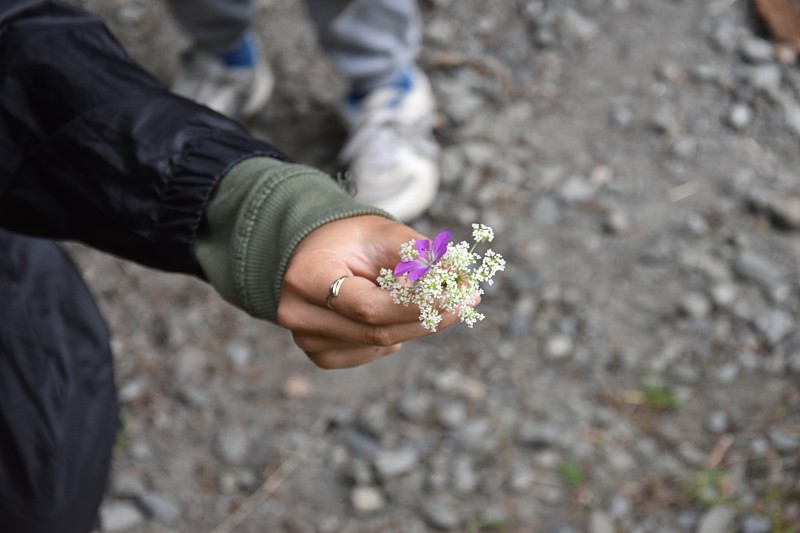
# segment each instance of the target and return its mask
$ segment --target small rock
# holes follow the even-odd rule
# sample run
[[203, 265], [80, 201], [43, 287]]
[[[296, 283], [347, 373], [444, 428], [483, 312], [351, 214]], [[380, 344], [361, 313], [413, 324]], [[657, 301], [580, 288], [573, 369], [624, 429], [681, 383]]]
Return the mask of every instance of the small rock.
[[225, 351], [234, 368], [240, 370], [249, 365], [253, 357], [253, 350], [251, 346], [241, 342], [234, 342], [226, 346]]
[[452, 21], [439, 17], [431, 20], [424, 25], [425, 37], [432, 42], [445, 45], [453, 42], [457, 35], [457, 27]]
[[633, 508], [633, 505], [629, 497], [619, 495], [615, 495], [611, 501], [611, 517], [615, 519], [623, 519], [629, 516]]
[[672, 83], [678, 83], [684, 76], [683, 70], [678, 64], [671, 62], [665, 62], [660, 64], [656, 70], [656, 76], [662, 81]]
[[347, 446], [354, 455], [370, 459], [376, 455], [378, 446], [374, 438], [371, 436], [358, 430], [350, 429], [345, 432], [344, 436]]
[[221, 493], [227, 495], [231, 495], [237, 493], [241, 488], [237, 477], [234, 473], [230, 472], [224, 472], [219, 476], [218, 481], [218, 488]]
[[612, 449], [607, 452], [607, 458], [609, 466], [615, 471], [621, 474], [632, 470], [635, 466], [635, 461], [631, 455], [624, 449]]
[[740, 52], [744, 59], [753, 63], [760, 63], [772, 61], [775, 56], [775, 51], [771, 43], [761, 38], [751, 36], [741, 40], [739, 47]]
[[575, 39], [581, 43], [585, 43], [596, 37], [599, 31], [597, 23], [571, 8], [567, 8], [564, 12], [561, 21], [561, 31], [567, 36]]
[[735, 516], [735, 512], [732, 508], [724, 506], [717, 506], [712, 508], [704, 514], [697, 529], [697, 533], [729, 533], [732, 529], [733, 523]]
[[561, 487], [554, 485], [543, 486], [538, 493], [538, 498], [543, 502], [549, 505], [554, 506], [560, 505], [564, 499], [564, 491]]
[[690, 74], [693, 79], [698, 82], [705, 83], [714, 82], [719, 79], [720, 75], [719, 69], [713, 65], [705, 64], [698, 64], [691, 69]]
[[481, 508], [478, 512], [478, 520], [483, 527], [490, 528], [491, 530], [504, 531], [510, 519], [509, 513], [503, 506], [496, 504], [491, 504]]
[[524, 336], [530, 332], [533, 320], [533, 316], [536, 309], [536, 301], [532, 296], [528, 295], [519, 298], [514, 304], [511, 310], [510, 316], [506, 323], [506, 330], [511, 336], [518, 337]]
[[479, 479], [475, 471], [474, 463], [470, 457], [466, 455], [459, 455], [453, 463], [453, 474], [452, 485], [455, 492], [461, 494], [468, 494], [474, 492], [479, 483]]
[[436, 407], [436, 417], [439, 423], [446, 428], [451, 429], [457, 429], [463, 426], [468, 417], [466, 405], [460, 401], [446, 401], [439, 403]]
[[147, 461], [153, 457], [153, 453], [152, 448], [149, 443], [139, 437], [131, 443], [130, 448], [131, 456], [137, 460], [142, 461]]
[[129, 26], [134, 27], [144, 22], [147, 18], [149, 5], [145, 2], [139, 1], [132, 1], [119, 6], [114, 10], [114, 17], [118, 23], [124, 26]]
[[787, 356], [787, 368], [789, 372], [796, 375], [800, 375], [800, 352], [798, 352]]
[[449, 454], [443, 453], [439, 453], [430, 458], [427, 469], [428, 481], [428, 487], [434, 491], [444, 491], [448, 489], [448, 485], [450, 472], [450, 465]]
[[441, 96], [436, 100], [440, 102], [443, 110], [455, 123], [462, 124], [475, 117], [484, 106], [483, 99], [466, 83], [460, 80], [440, 80], [435, 86]]
[[562, 441], [562, 430], [556, 426], [537, 423], [530, 421], [524, 421], [520, 427], [517, 436], [517, 440], [521, 445], [536, 449], [541, 449], [560, 446]]
[[146, 393], [150, 385], [148, 377], [139, 377], [127, 382], [120, 388], [119, 397], [120, 402], [127, 404], [128, 403], [133, 403], [143, 398]]
[[623, 128], [629, 126], [633, 121], [635, 117], [631, 107], [625, 104], [616, 104], [611, 108], [610, 119], [612, 124]]
[[133, 498], [145, 492], [146, 492], [143, 483], [139, 477], [123, 472], [121, 472], [113, 476], [113, 477], [110, 489], [112, 495], [122, 498]]
[[379, 438], [386, 432], [389, 426], [389, 412], [387, 403], [383, 401], [375, 401], [366, 406], [359, 414], [358, 421], [358, 426], [374, 437]]
[[570, 355], [574, 349], [574, 344], [571, 337], [569, 335], [561, 334], [557, 334], [550, 337], [547, 341], [545, 348], [545, 352], [548, 357], [552, 359], [562, 359]]
[[776, 65], [771, 64], [769, 65], [759, 65], [749, 70], [748, 75], [748, 81], [752, 87], [764, 92], [769, 95], [773, 95], [778, 92], [781, 84], [782, 76], [780, 67]]
[[594, 196], [594, 188], [583, 178], [579, 176], [573, 176], [560, 188], [559, 193], [560, 197], [567, 203], [576, 203], [588, 201]]
[[668, 106], [663, 106], [658, 108], [651, 120], [652, 127], [660, 133], [674, 137], [678, 135], [681, 129], [680, 124], [673, 109]]
[[705, 463], [707, 456], [702, 450], [692, 443], [684, 440], [678, 447], [678, 453], [685, 461], [697, 467], [702, 467]]
[[798, 56], [798, 52], [796, 48], [786, 43], [778, 43], [775, 47], [775, 54], [777, 62], [783, 65], [793, 65], [797, 62]]
[[749, 515], [742, 520], [741, 527], [741, 533], [770, 533], [772, 530], [772, 521], [767, 517], [756, 515]]
[[470, 400], [477, 401], [483, 399], [486, 393], [486, 387], [481, 381], [475, 378], [463, 375], [461, 372], [452, 369], [438, 375], [435, 380], [435, 386], [438, 391], [450, 394], [457, 394]]
[[100, 517], [102, 526], [104, 533], [120, 533], [128, 531], [144, 523], [145, 519], [141, 511], [131, 503], [123, 502], [113, 502], [102, 505], [100, 512]]
[[782, 276], [782, 271], [777, 265], [765, 257], [750, 250], [743, 250], [737, 257], [733, 266], [735, 272], [742, 278], [753, 281], [760, 284], [764, 289], [770, 289], [776, 282], [781, 280]]
[[720, 51], [727, 52], [733, 52], [735, 49], [739, 38], [740, 30], [735, 25], [728, 21], [722, 21], [714, 30], [712, 36], [712, 42]]
[[589, 521], [589, 529], [590, 533], [615, 533], [617, 530], [609, 516], [606, 513], [596, 510], [591, 513]]
[[738, 292], [738, 288], [733, 283], [720, 283], [711, 288], [711, 297], [715, 305], [720, 308], [726, 309], [735, 303]]
[[615, 235], [620, 235], [626, 233], [630, 227], [630, 220], [628, 214], [624, 211], [614, 209], [607, 214], [602, 227], [609, 233]]
[[796, 452], [800, 447], [800, 434], [795, 433], [781, 428], [772, 428], [769, 432], [769, 440], [778, 452], [784, 455], [790, 455]]
[[158, 495], [150, 493], [144, 493], [139, 495], [137, 500], [141, 508], [150, 516], [161, 523], [167, 525], [174, 524], [180, 516], [180, 510], [176, 504]]
[[373, 463], [379, 476], [384, 480], [399, 476], [411, 472], [415, 467], [419, 460], [417, 452], [411, 448], [401, 448], [401, 449], [389, 451], [380, 451], [377, 453]]
[[462, 147], [463, 152], [469, 165], [475, 167], [485, 165], [493, 161], [496, 157], [497, 151], [497, 147], [485, 142], [480, 142], [475, 141], [464, 143]]
[[415, 390], [404, 393], [398, 404], [398, 411], [405, 417], [412, 422], [421, 423], [425, 421], [429, 415], [433, 401], [430, 395], [421, 391]]
[[685, 510], [677, 514], [677, 523], [679, 524], [683, 531], [688, 531], [693, 530], [698, 521], [698, 515], [693, 511], [689, 510]]
[[178, 391], [178, 398], [186, 405], [192, 407], [199, 408], [207, 405], [210, 399], [208, 391], [206, 389], [187, 383], [182, 383]]
[[454, 147], [448, 147], [442, 151], [440, 167], [443, 185], [451, 186], [457, 183], [464, 173], [466, 164], [463, 153], [460, 148]]
[[725, 384], [729, 384], [735, 381], [738, 376], [740, 371], [740, 367], [738, 363], [734, 362], [729, 362], [722, 365], [717, 369], [716, 374], [716, 379], [721, 383]]
[[556, 200], [550, 196], [544, 196], [535, 201], [531, 210], [531, 216], [534, 227], [552, 227], [558, 225], [561, 219], [561, 211]]
[[692, 137], [684, 135], [675, 140], [671, 147], [672, 153], [681, 158], [687, 159], [695, 155], [698, 149], [698, 141]]
[[735, 130], [742, 130], [752, 121], [753, 115], [752, 109], [748, 106], [744, 104], [736, 104], [731, 107], [728, 116], [728, 122]]
[[535, 482], [535, 474], [532, 468], [525, 461], [517, 460], [512, 464], [512, 468], [509, 479], [509, 488], [514, 492], [520, 494], [526, 493], [531, 490]]
[[800, 230], [800, 198], [796, 197], [790, 197], [788, 198], [777, 198], [771, 199], [766, 203], [765, 207], [774, 223], [780, 227], [789, 230]]
[[375, 487], [369, 486], [357, 486], [352, 489], [350, 496], [351, 503], [356, 513], [363, 514], [368, 514], [379, 510], [385, 507], [385, 499], [381, 491]]
[[288, 377], [282, 388], [282, 393], [288, 398], [295, 399], [307, 398], [311, 390], [311, 385], [307, 377], [301, 374], [293, 374]]
[[367, 461], [355, 458], [350, 465], [349, 473], [355, 484], [364, 486], [373, 484], [374, 480], [373, 472], [371, 466]]
[[479, 455], [491, 455], [496, 451], [499, 445], [499, 437], [497, 432], [489, 420], [482, 419], [468, 422], [453, 435], [456, 441], [463, 450]]
[[714, 410], [709, 416], [706, 422], [706, 429], [713, 434], [720, 435], [726, 433], [730, 428], [730, 417], [725, 411], [719, 410]]
[[756, 327], [770, 345], [775, 346], [780, 342], [795, 329], [795, 321], [793, 315], [785, 311], [777, 309], [770, 309], [756, 317], [754, 322]]
[[459, 509], [456, 502], [450, 497], [444, 494], [439, 494], [426, 498], [422, 505], [422, 513], [425, 519], [431, 527], [447, 530], [455, 530], [461, 526], [465, 518]]
[[249, 449], [249, 441], [247, 433], [243, 428], [236, 427], [232, 427], [220, 431], [217, 435], [215, 450], [219, 458], [231, 465], [237, 465], [242, 463], [247, 456]]
[[680, 311], [685, 315], [693, 319], [704, 319], [710, 314], [711, 308], [711, 303], [704, 294], [696, 292], [689, 292], [681, 299], [680, 306]]

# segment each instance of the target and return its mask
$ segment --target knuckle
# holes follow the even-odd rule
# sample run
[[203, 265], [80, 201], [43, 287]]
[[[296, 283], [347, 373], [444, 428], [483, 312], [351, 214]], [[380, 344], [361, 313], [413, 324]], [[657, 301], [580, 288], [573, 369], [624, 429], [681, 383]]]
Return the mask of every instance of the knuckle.
[[303, 316], [295, 311], [291, 305], [279, 305], [277, 312], [277, 320], [279, 325], [291, 331], [299, 330], [303, 324]]
[[382, 327], [373, 327], [368, 330], [366, 339], [368, 344], [375, 346], [386, 347], [391, 346], [396, 343], [392, 338], [390, 331], [386, 328]]
[[380, 315], [378, 306], [375, 301], [368, 299], [364, 299], [355, 306], [354, 312], [356, 320], [357, 320], [363, 323], [372, 324], [377, 323]]

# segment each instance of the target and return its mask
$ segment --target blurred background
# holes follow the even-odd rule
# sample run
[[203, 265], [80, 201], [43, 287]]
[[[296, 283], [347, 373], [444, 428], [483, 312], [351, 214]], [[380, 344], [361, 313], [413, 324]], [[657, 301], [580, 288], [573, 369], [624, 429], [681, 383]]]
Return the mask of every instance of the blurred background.
[[[488, 318], [471, 330], [460, 325], [405, 347], [391, 358], [355, 370], [318, 371], [282, 330], [239, 313], [197, 280], [152, 271], [69, 244], [113, 331], [123, 418], [111, 483], [102, 510], [102, 532], [421, 532], [431, 531], [788, 533], [800, 531], [800, 329], [800, 74], [795, 47], [777, 40], [752, 2], [744, 0], [421, 0], [425, 31], [421, 65], [431, 78], [439, 105], [436, 134], [442, 146], [443, 187], [431, 212], [412, 224], [428, 236], [449, 228], [457, 240], [467, 239], [472, 221], [492, 226], [498, 236], [492, 246], [509, 264], [480, 304]], [[336, 155], [346, 134], [335, 110], [346, 87], [324, 58], [299, 0], [260, 0], [255, 24], [276, 76], [276, 94], [248, 128], [302, 162], [337, 173]], [[158, 0], [83, 0], [80, 4], [100, 14], [133, 57], [167, 84], [187, 41]]]

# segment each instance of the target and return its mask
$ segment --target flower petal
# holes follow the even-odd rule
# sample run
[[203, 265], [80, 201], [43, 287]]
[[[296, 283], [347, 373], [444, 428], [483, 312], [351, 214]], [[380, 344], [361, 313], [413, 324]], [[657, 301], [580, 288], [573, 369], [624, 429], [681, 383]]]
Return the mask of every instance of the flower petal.
[[429, 261], [431, 242], [428, 240], [415, 240], [415, 246], [417, 250], [419, 258], [423, 261]]
[[446, 253], [447, 249], [451, 236], [451, 231], [445, 231], [438, 234], [435, 238], [433, 242], [433, 254], [431, 258], [431, 263], [435, 263]]
[[412, 261], [403, 261], [397, 264], [393, 272], [395, 276], [400, 276], [416, 268], [424, 267], [425, 265], [417, 260]]
[[411, 270], [408, 274], [408, 279], [412, 281], [417, 281], [423, 277], [428, 271], [430, 267], [426, 265], [421, 265]]

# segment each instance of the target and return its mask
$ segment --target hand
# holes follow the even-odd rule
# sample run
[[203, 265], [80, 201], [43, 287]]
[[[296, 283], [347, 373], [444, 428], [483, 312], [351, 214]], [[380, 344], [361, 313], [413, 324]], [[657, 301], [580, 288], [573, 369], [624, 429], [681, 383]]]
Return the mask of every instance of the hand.
[[[286, 270], [278, 308], [278, 323], [292, 331], [294, 341], [318, 367], [329, 369], [358, 366], [396, 352], [405, 341], [430, 334], [420, 323], [418, 306], [395, 305], [390, 294], [380, 289], [375, 282], [381, 268], [392, 268], [398, 263], [401, 243], [424, 237], [409, 227], [378, 216], [360, 216], [336, 221], [318, 228], [303, 239], [293, 253]], [[343, 275], [348, 276], [341, 286], [339, 296], [331, 300], [331, 310], [326, 305], [330, 284]], [[457, 319], [456, 315], [446, 312], [437, 328], [441, 330], [453, 324]]]

